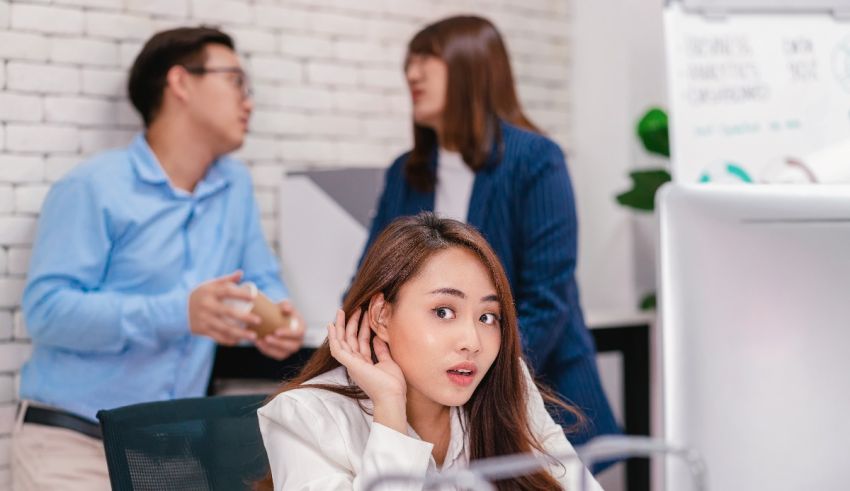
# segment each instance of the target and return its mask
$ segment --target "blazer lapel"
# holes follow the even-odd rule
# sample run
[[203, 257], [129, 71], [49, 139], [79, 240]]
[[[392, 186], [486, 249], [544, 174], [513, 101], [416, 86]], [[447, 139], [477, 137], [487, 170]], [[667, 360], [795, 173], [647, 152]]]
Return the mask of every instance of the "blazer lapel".
[[481, 231], [488, 211], [487, 206], [493, 187], [493, 174], [490, 169], [484, 168], [475, 174], [475, 177], [468, 210], [467, 223], [476, 227]]
[[484, 230], [484, 226], [485, 220], [489, 211], [489, 201], [497, 179], [496, 169], [501, 161], [504, 150], [504, 132], [501, 121], [498, 127], [502, 137], [493, 142], [489, 155], [485, 164], [476, 174], [471, 195], [467, 219], [467, 223], [474, 226], [480, 230]]

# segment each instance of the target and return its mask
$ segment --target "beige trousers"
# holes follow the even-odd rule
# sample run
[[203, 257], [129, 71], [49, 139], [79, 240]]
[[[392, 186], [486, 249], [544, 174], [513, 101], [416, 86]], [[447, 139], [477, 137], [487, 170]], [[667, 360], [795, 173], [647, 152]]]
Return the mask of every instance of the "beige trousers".
[[110, 484], [104, 450], [102, 441], [71, 430], [23, 422], [23, 416], [29, 403], [23, 401], [19, 410], [11, 441], [11, 470], [13, 491], [43, 491], [50, 490], [65, 491], [97, 491], [110, 489]]

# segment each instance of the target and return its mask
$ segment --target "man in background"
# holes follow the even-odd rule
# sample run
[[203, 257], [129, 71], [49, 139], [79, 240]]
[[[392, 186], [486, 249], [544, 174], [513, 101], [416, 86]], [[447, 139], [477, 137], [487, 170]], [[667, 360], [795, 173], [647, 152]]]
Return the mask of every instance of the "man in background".
[[[42, 209], [22, 305], [34, 353], [21, 371], [21, 406], [12, 439], [12, 473], [14, 489], [109, 489], [109, 481], [96, 411], [149, 401], [204, 396], [208, 384], [216, 346], [251, 342], [265, 355], [280, 360], [300, 349], [305, 325], [289, 302], [276, 260], [264, 237], [249, 172], [244, 165], [226, 155], [242, 146], [253, 107], [248, 82], [230, 36], [210, 27], [172, 29], [156, 34], [144, 45], [129, 74], [129, 97], [146, 126], [127, 148], [104, 152], [76, 168], [52, 187]], [[261, 339], [243, 325], [259, 322], [256, 315], [236, 309], [232, 300], [251, 300], [247, 290], [236, 286], [243, 281], [250, 281], [297, 321]]]

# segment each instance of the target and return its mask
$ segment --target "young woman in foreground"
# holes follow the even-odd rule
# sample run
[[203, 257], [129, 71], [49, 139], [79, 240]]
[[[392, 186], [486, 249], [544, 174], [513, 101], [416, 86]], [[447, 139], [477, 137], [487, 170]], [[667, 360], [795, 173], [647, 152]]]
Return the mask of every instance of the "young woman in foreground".
[[[359, 489], [376, 476], [401, 473], [422, 478], [429, 472], [464, 468], [471, 460], [522, 452], [534, 452], [558, 456], [575, 454], [563, 431], [546, 412], [543, 399], [523, 363], [512, 296], [506, 276], [494, 252], [479, 233], [464, 224], [427, 213], [396, 220], [383, 231], [369, 250], [333, 324], [328, 325], [328, 337], [298, 377], [287, 384], [271, 402], [259, 410], [259, 420], [276, 490], [324, 490]], [[586, 473], [590, 490], [601, 489], [584, 467], [570, 460], [552, 462], [548, 470], [498, 483], [499, 489], [578, 490], [581, 473]], [[391, 488], [418, 491], [420, 482]]]

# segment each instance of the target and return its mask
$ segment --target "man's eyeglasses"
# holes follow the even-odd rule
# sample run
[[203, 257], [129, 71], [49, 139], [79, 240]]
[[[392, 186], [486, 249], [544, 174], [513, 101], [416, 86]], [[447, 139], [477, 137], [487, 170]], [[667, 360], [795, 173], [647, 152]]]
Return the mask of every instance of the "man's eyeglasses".
[[253, 93], [249, 78], [243, 69], [239, 67], [198, 67], [182, 66], [188, 72], [195, 75], [203, 75], [211, 73], [223, 73], [235, 75], [231, 79], [236, 88], [240, 90], [242, 95], [246, 99], [251, 98]]

